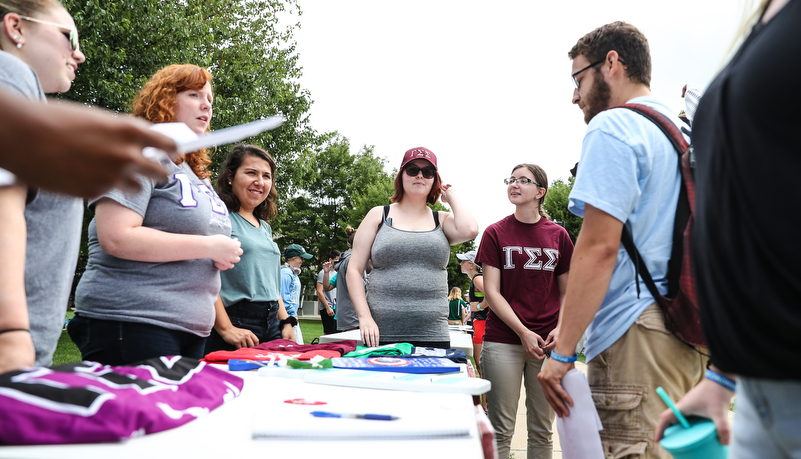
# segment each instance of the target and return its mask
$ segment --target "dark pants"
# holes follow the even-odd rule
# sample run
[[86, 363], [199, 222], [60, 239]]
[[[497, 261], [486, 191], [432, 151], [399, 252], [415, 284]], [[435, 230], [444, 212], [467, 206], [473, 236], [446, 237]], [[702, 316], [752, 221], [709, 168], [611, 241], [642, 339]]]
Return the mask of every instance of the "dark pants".
[[320, 314], [324, 334], [331, 334], [337, 332], [337, 324], [336, 320], [333, 316], [329, 316], [325, 308], [321, 309], [323, 310], [319, 310], [319, 316]]
[[[238, 328], [250, 330], [256, 336], [260, 343], [271, 341], [282, 337], [277, 316], [279, 306], [277, 301], [263, 302], [251, 302], [242, 300], [226, 308], [227, 313], [233, 325]], [[205, 344], [205, 354], [218, 350], [233, 351], [237, 348], [226, 342], [216, 330], [212, 329], [211, 333]]]
[[95, 361], [108, 365], [130, 365], [149, 358], [180, 355], [198, 359], [202, 358], [206, 338], [182, 331], [173, 330], [150, 324], [109, 320], [93, 319], [76, 314], [67, 327], [69, 335], [80, 351], [83, 360]]

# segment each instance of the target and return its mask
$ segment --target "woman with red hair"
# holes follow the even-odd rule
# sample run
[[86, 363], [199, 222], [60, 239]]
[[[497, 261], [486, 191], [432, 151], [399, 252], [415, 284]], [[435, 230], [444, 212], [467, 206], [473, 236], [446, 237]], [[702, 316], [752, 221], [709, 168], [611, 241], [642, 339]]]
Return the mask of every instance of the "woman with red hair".
[[[347, 270], [347, 283], [350, 296], [359, 319], [362, 341], [367, 347], [388, 343], [406, 342], [422, 347], [449, 348], [447, 295], [448, 291], [446, 268], [450, 259], [450, 246], [475, 238], [478, 232], [477, 222], [448, 183], [443, 184], [437, 169], [437, 158], [430, 150], [421, 147], [408, 150], [405, 154], [394, 183], [396, 193], [391, 197], [392, 205], [376, 207], [369, 211], [360, 225], [353, 244], [353, 252]], [[450, 203], [453, 212], [432, 211], [428, 206], [436, 203], [441, 194], [443, 202]], [[361, 277], [369, 259], [372, 266], [366, 296]]]
[[[203, 356], [205, 341], [214, 323], [214, 303], [220, 288], [219, 271], [232, 268], [242, 253], [239, 241], [230, 238], [231, 228], [227, 208], [214, 191], [208, 179], [208, 153], [204, 150], [185, 155], [169, 167], [169, 180], [165, 183], [158, 183], [140, 176], [141, 191], [133, 195], [115, 189], [89, 203], [96, 216], [89, 226], [89, 262], [76, 291], [76, 315], [68, 327], [69, 334], [80, 350], [83, 359], [111, 365], [124, 365], [155, 356], [181, 355], [199, 358]], [[155, 123], [182, 122], [198, 135], [208, 131], [212, 115], [213, 96], [210, 73], [205, 69], [192, 65], [171, 65], [159, 71], [147, 82], [134, 101], [134, 114]]]

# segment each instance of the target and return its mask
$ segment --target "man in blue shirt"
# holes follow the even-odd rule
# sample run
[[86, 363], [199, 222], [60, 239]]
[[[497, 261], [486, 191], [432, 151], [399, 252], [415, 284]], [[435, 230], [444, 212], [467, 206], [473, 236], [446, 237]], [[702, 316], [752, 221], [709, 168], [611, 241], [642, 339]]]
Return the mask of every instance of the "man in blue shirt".
[[650, 95], [651, 59], [647, 40], [635, 26], [617, 21], [598, 28], [580, 39], [567, 55], [573, 60], [572, 75], [576, 86], [572, 100], [582, 111], [588, 127], [583, 142], [577, 177], [569, 198], [569, 210], [584, 219], [571, 264], [571, 273], [560, 318], [558, 340], [551, 359], [539, 377], [547, 398], [558, 415], [565, 416], [572, 401], [561, 386], [561, 379], [573, 366], [576, 345], [586, 328], [585, 358], [588, 363], [588, 378], [604, 428], [601, 437], [605, 453], [618, 457], [670, 458], [669, 454], [653, 440], [658, 415], [664, 408], [654, 389], [662, 385], [672, 399], [678, 399], [702, 379], [705, 362], [702, 355], [683, 343], [665, 328], [664, 316], [645, 285], [637, 278], [632, 261], [620, 242], [623, 225], [628, 228], [659, 290], [664, 294], [667, 290], [667, 266], [671, 253], [674, 218], [680, 187], [678, 156], [669, 140], [656, 125], [638, 113], [624, 109], [606, 110], [611, 107], [629, 102], [648, 105], [678, 123], [668, 107]]
[[[307, 253], [303, 247], [297, 244], [290, 244], [284, 251], [285, 264], [281, 267], [281, 296], [285, 306], [286, 310], [290, 317], [297, 317], [297, 313], [300, 305], [301, 285], [298, 275], [300, 272], [300, 267], [304, 261], [312, 258], [311, 254]], [[298, 344], [304, 344], [301, 330], [299, 325], [293, 325], [296, 340]]]

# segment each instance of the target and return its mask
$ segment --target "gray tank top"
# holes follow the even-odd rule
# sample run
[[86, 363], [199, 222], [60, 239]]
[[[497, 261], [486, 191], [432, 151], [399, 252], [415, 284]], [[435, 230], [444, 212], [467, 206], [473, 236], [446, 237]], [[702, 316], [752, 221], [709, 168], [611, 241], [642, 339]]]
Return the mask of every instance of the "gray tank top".
[[449, 341], [447, 321], [448, 307], [447, 265], [450, 258], [450, 245], [435, 214], [436, 227], [429, 231], [407, 231], [394, 228], [387, 223], [385, 209], [385, 219], [379, 227], [371, 251], [373, 268], [368, 285], [368, 302], [372, 316], [379, 328], [381, 342], [428, 341]]

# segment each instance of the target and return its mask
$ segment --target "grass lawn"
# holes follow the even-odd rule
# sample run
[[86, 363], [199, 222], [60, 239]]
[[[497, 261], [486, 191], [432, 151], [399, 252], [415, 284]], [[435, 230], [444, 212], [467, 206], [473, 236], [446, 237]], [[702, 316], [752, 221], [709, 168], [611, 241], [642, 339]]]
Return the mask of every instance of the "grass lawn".
[[[81, 361], [81, 356], [79, 351], [70, 338], [65, 329], [60, 337], [53, 359], [53, 365], [60, 365], [60, 364], [77, 362]], [[303, 334], [305, 343], [308, 344], [314, 339], [323, 334], [322, 322], [319, 320], [301, 318], [299, 321]], [[68, 312], [68, 317], [72, 318], [72, 312]]]

